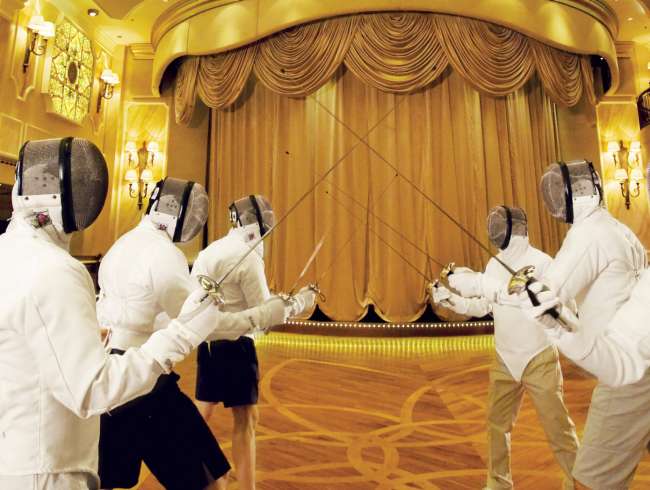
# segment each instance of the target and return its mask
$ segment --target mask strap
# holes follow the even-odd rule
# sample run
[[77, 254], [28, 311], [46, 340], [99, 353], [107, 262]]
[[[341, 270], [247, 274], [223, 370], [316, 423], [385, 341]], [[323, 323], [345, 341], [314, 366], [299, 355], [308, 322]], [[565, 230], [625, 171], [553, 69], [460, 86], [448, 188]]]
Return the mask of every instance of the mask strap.
[[181, 205], [181, 209], [179, 214], [178, 219], [174, 233], [173, 242], [180, 242], [181, 240], [182, 231], [191, 192], [195, 184], [193, 181], [189, 181], [186, 185], [182, 196]]
[[155, 204], [157, 205], [160, 195], [160, 193], [166, 179], [161, 179], [156, 185], [151, 195], [145, 214], [148, 215], [153, 209]]
[[573, 199], [570, 176], [568, 168], [566, 164], [561, 160], [559, 163], [564, 183], [565, 203], [566, 210], [565, 211], [565, 221], [570, 224], [572, 224], [574, 219], [573, 210]]
[[603, 195], [602, 188], [600, 183], [600, 179], [593, 166], [592, 162], [588, 162], [591, 175], [592, 183], [596, 189], [599, 195], [599, 203], [602, 203], [603, 199]]
[[512, 214], [510, 209], [506, 206], [502, 206], [506, 214], [506, 220], [507, 224], [506, 235], [502, 243], [502, 246], [500, 247], [502, 250], [507, 248], [510, 242], [512, 234]]
[[72, 137], [68, 137], [61, 140], [59, 148], [59, 179], [61, 199], [61, 206], [63, 229], [65, 233], [71, 233], [77, 230], [74, 214], [74, 205], [72, 197], [71, 166]]
[[22, 186], [23, 163], [24, 157], [25, 149], [29, 141], [27, 141], [20, 147], [18, 162], [16, 168], [16, 176], [17, 196], [21, 196], [23, 191]]
[[262, 218], [262, 213], [256, 198], [254, 195], [250, 195], [249, 198], [254, 209], [260, 231], [260, 236], [264, 236], [265, 232], [266, 233], [264, 225]]

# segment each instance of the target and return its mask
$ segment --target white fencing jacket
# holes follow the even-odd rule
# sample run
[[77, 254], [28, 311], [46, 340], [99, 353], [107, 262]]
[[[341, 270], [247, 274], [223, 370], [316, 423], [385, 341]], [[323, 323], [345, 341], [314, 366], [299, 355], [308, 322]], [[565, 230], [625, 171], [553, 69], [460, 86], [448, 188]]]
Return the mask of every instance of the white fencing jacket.
[[[485, 297], [468, 299], [471, 303], [472, 316], [483, 316], [492, 311], [494, 319], [494, 329], [496, 350], [515, 380], [520, 381], [524, 370], [532, 358], [551, 345], [546, 336], [537, 325], [535, 321], [530, 318], [518, 307], [491, 302]], [[510, 244], [506, 249], [499, 252], [497, 257], [516, 271], [524, 266], [533, 265], [535, 269], [535, 277], [541, 277], [552, 260], [548, 255], [530, 245], [527, 237], [513, 236]], [[490, 278], [496, 280], [502, 285], [501, 289], [506, 290], [511, 276], [509, 272], [493, 258], [488, 261], [484, 274]]]
[[[268, 300], [271, 296], [266, 279], [263, 258], [257, 250], [250, 253], [244, 260], [228, 277], [222, 285], [222, 291], [225, 301], [223, 311], [232, 312], [238, 312], [261, 304]], [[211, 244], [205, 249], [199, 253], [192, 270], [192, 276], [195, 277], [199, 274], [207, 275], [219, 281], [250, 249], [246, 230], [242, 228], [232, 228], [227, 235]]]
[[[557, 255], [543, 276], [541, 281], [557, 293], [564, 305], [575, 299], [581, 328], [575, 333], [552, 334], [548, 336], [567, 357], [591, 371], [593, 364], [606, 361], [600, 355], [606, 344], [596, 346], [596, 340], [604, 334], [609, 324], [614, 326], [614, 321], [624, 324], [632, 319], [625, 319], [629, 314], [640, 307], [638, 303], [649, 290], [649, 286], [638, 286], [637, 299], [628, 306], [613, 320], [615, 314], [628, 300], [633, 289], [646, 265], [646, 253], [643, 246], [631, 230], [614, 218], [604, 208], [597, 208], [570, 228]], [[617, 370], [617, 361], [611, 360], [598, 371]], [[616, 326], [619, 332], [615, 335], [621, 338], [633, 330]], [[636, 317], [637, 321], [644, 321], [644, 317]], [[608, 384], [614, 381], [608, 378]]]
[[138, 225], [115, 242], [101, 262], [98, 277], [100, 292], [97, 308], [98, 316], [101, 326], [110, 330], [108, 347], [124, 350], [142, 345], [155, 330], [166, 327], [169, 319], [177, 316], [185, 300], [193, 290], [197, 289], [197, 284], [190, 281], [187, 260], [183, 253], [173, 242], [165, 231], [159, 229], [146, 215]]
[[87, 473], [97, 479], [99, 420], [95, 415], [102, 413], [150, 391], [163, 370], [157, 358], [185, 356], [193, 346], [179, 336], [172, 342], [151, 344], [149, 349], [132, 350], [123, 356], [108, 356], [102, 344], [96, 316], [94, 286], [86, 269], [43, 229], [35, 229], [21, 218], [14, 215], [7, 232], [0, 237], [0, 320], [0, 475], [11, 476], [56, 473]]
[[[145, 216], [137, 227], [124, 235], [113, 245], [103, 260], [99, 270], [100, 298], [97, 305], [99, 320], [103, 327], [110, 329], [109, 347], [124, 350], [142, 345], [154, 332], [166, 326], [169, 318], [176, 317], [187, 296], [199, 286], [190, 276], [187, 261], [184, 255], [175, 245], [165, 231], [159, 229]], [[211, 338], [234, 340], [259, 328], [264, 328], [284, 322], [285, 317], [279, 318], [266, 303], [251, 309], [232, 313], [224, 311], [219, 318], [219, 329]]]

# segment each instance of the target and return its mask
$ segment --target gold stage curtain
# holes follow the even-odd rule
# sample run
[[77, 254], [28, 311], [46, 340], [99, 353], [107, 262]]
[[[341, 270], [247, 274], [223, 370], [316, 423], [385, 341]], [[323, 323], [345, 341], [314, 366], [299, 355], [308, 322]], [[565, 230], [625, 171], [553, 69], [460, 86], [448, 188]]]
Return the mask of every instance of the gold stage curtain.
[[255, 44], [219, 55], [200, 57], [201, 62], [198, 67], [197, 82], [198, 93], [203, 102], [210, 107], [225, 107], [235, 102], [241, 93], [246, 82], [250, 75], [257, 52], [259, 46]]
[[364, 16], [362, 25], [345, 59], [345, 65], [358, 77], [369, 85], [388, 92], [405, 93], [417, 90], [431, 83], [440, 76], [449, 63], [435, 34], [433, 16], [414, 13], [386, 14]]
[[180, 67], [177, 74], [174, 89], [174, 105], [176, 121], [181, 124], [188, 125], [193, 116], [196, 99], [196, 83], [199, 64], [201, 60], [195, 56], [184, 61]]
[[330, 19], [297, 27], [287, 30], [269, 38], [266, 42], [260, 43], [260, 49], [254, 68], [255, 74], [260, 82], [270, 89], [279, 94], [291, 96], [305, 96], [312, 93], [330, 79], [345, 57], [353, 37], [358, 27], [359, 17], [353, 16]]
[[[228, 203], [241, 196], [259, 192], [269, 197], [279, 218], [333, 165], [334, 169], [279, 227], [267, 243], [267, 275], [272, 289], [289, 291], [318, 241], [325, 236], [324, 246], [303, 283], [317, 280], [328, 300], [320, 305], [325, 313], [336, 320], [353, 321], [362, 318], [371, 302], [383, 318], [397, 323], [415, 320], [426, 307], [425, 278], [437, 278], [441, 265], [450, 261], [482, 269], [489, 257], [407, 182], [413, 182], [488, 246], [485, 217], [489, 208], [499, 204], [520, 205], [528, 211], [531, 242], [552, 254], [557, 250], [562, 230], [544, 209], [537, 187], [543, 168], [557, 157], [553, 105], [536, 77], [508, 96], [494, 98], [477, 91], [457, 72], [448, 68], [435, 82], [414, 93], [403, 95], [388, 93], [363, 82], [343, 66], [312, 97], [296, 98], [279, 95], [252, 78], [247, 84], [240, 103], [212, 113], [212, 127], [209, 237], [214, 240], [228, 231]], [[361, 137], [372, 149], [359, 142]]]
[[177, 121], [185, 124], [189, 121], [197, 94], [207, 106], [216, 109], [226, 108], [236, 101], [252, 73], [268, 88], [279, 94], [293, 96], [308, 96], [329, 81], [341, 63], [367, 84], [390, 93], [409, 93], [419, 90], [433, 82], [449, 65], [477, 89], [492, 96], [504, 96], [520, 88], [536, 73], [551, 98], [557, 103], [571, 106], [577, 104], [583, 94], [593, 103], [595, 99], [589, 58], [546, 46], [513, 30], [487, 22], [462, 17], [436, 14], [399, 12], [343, 16], [294, 27], [242, 48], [215, 55], [188, 58], [183, 61], [176, 82]]

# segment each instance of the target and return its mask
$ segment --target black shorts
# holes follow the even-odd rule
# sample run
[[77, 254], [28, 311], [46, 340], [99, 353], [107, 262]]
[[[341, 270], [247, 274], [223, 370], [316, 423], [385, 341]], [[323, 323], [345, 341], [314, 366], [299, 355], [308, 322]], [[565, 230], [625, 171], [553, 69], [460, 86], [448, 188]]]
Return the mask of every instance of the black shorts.
[[255, 345], [253, 339], [246, 337], [242, 337], [235, 341], [215, 341], [199, 345], [197, 359], [198, 367], [197, 371], [196, 398], [202, 401], [215, 403], [222, 402], [225, 407], [231, 407], [257, 404], [258, 398], [259, 368]]
[[227, 473], [230, 466], [213, 434], [191, 399], [181, 392], [177, 384], [178, 374], [162, 375], [153, 391], [128, 403], [101, 417], [101, 425], [99, 451], [99, 474], [102, 488], [129, 488], [137, 485], [142, 461], [167, 490], [203, 490], [210, 481], [206, 473], [217, 479]]

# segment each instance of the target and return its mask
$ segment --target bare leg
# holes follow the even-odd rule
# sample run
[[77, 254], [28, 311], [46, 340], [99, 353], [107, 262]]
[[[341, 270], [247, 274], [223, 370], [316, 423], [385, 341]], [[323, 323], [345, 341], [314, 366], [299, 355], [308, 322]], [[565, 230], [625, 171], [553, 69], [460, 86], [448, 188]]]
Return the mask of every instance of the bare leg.
[[247, 406], [232, 407], [234, 419], [232, 447], [234, 464], [240, 490], [255, 490], [255, 484], [256, 449], [255, 438], [255, 430], [258, 420], [259, 414], [256, 405], [245, 405]]
[[215, 403], [201, 401], [197, 400], [196, 403], [198, 409], [201, 415], [206, 422], [210, 419], [214, 412]]
[[228, 478], [228, 473], [217, 480], [209, 484], [204, 490], [227, 490]]

